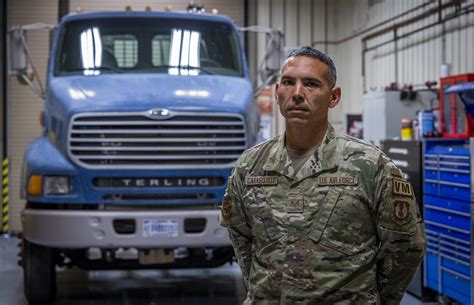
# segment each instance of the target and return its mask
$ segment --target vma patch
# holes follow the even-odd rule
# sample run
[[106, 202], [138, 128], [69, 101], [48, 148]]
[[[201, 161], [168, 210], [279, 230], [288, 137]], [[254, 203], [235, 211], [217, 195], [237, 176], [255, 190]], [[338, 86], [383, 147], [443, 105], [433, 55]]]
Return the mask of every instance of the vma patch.
[[393, 205], [393, 209], [391, 217], [393, 221], [399, 225], [403, 225], [409, 222], [410, 221], [409, 202], [403, 201], [395, 201]]
[[410, 183], [406, 181], [401, 179], [393, 178], [392, 183], [392, 192], [395, 194], [406, 196], [413, 197], [413, 192]]

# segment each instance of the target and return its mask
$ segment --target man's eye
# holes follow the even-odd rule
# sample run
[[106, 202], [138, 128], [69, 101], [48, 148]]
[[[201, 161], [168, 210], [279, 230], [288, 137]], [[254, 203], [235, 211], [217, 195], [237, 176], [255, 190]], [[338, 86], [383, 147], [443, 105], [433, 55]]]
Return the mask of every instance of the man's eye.
[[291, 85], [294, 83], [290, 80], [282, 80], [282, 82], [280, 82], [284, 85]]
[[306, 85], [308, 87], [316, 87], [319, 85], [315, 82], [307, 82]]

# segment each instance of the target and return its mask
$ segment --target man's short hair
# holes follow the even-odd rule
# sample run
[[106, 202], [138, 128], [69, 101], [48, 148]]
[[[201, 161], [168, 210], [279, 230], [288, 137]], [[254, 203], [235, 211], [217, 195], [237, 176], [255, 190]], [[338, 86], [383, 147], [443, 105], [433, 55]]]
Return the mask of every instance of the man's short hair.
[[331, 87], [335, 86], [337, 78], [336, 66], [330, 57], [324, 53], [310, 46], [305, 46], [294, 50], [290, 52], [287, 58], [293, 57], [304, 56], [313, 58], [320, 61], [328, 66], [328, 81]]

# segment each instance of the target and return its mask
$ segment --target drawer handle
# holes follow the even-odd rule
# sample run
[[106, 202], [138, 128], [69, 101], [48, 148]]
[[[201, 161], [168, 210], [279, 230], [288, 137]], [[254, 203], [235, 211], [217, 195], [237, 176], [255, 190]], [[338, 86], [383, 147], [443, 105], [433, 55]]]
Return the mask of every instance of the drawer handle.
[[427, 208], [434, 210], [445, 212], [453, 214], [470, 218], [471, 215], [468, 213], [461, 212], [448, 209], [439, 207], [426, 204], [425, 203], [424, 207]]
[[425, 179], [425, 182], [438, 184], [452, 186], [459, 187], [470, 188], [470, 185], [466, 184], [450, 182], [443, 181], [430, 179]]
[[440, 239], [448, 239], [457, 242], [465, 244], [468, 247], [472, 246], [471, 245], [471, 243], [467, 241], [457, 238], [441, 233], [439, 235]]
[[445, 267], [440, 267], [440, 269], [455, 276], [463, 279], [469, 281], [470, 279], [470, 277], [465, 275], [458, 272], [453, 271]]
[[470, 233], [470, 231], [465, 230], [452, 227], [447, 225], [441, 224], [438, 223], [433, 221], [425, 220], [425, 223], [428, 224], [443, 228], [454, 231], [462, 233], [469, 235]]
[[460, 260], [446, 255], [441, 253], [440, 252], [439, 256], [453, 261], [460, 264], [464, 265], [468, 267], [470, 267], [470, 264], [466, 262]]

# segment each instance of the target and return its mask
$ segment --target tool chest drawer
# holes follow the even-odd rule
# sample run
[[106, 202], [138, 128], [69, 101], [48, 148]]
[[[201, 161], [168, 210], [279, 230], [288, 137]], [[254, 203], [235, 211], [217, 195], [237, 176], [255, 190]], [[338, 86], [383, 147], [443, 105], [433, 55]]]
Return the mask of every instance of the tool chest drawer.
[[424, 204], [430, 206], [431, 208], [436, 207], [443, 209], [447, 209], [447, 211], [464, 213], [463, 216], [470, 217], [471, 208], [470, 207], [470, 202], [446, 198], [436, 197], [438, 196], [424, 195], [423, 200]]
[[426, 221], [430, 221], [457, 229], [462, 230], [459, 232], [466, 232], [466, 234], [470, 234], [470, 217], [465, 215], [461, 212], [454, 211], [433, 206], [429, 206], [425, 205], [425, 211], [424, 215]]

